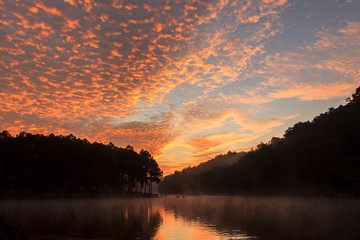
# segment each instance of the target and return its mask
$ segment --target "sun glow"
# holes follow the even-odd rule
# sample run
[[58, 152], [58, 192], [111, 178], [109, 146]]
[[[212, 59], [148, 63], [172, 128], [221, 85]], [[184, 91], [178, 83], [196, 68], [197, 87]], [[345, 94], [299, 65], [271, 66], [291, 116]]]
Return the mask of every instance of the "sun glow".
[[34, 133], [66, 135], [70, 133], [82, 138], [105, 143], [112, 142], [118, 146], [133, 145], [137, 151], [147, 149], [154, 155], [166, 174], [208, 160], [221, 153], [245, 150], [274, 136], [281, 136], [286, 129], [298, 121], [311, 119], [319, 113], [342, 103], [360, 83], [360, 56], [359, 31], [360, 19], [357, 13], [360, 8], [358, 1], [322, 1], [318, 4], [283, 0], [253, 1], [137, 1], [77, 1], [73, 0], [47, 1], [20, 1], [0, 0], [0, 7], [0, 128], [14, 135], [22, 131]]

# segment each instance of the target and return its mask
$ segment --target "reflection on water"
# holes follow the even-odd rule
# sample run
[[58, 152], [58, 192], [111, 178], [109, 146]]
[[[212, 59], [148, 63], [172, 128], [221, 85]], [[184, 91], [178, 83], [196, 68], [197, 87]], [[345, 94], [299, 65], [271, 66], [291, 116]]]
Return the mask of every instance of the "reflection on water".
[[260, 198], [230, 197], [204, 197], [178, 198], [172, 197], [153, 199], [112, 199], [90, 200], [48, 200], [0, 201], [0, 217], [10, 224], [28, 233], [29, 239], [107, 239], [154, 239], [158, 240], [167, 239], [329, 239], [360, 239], [360, 231], [358, 225], [360, 221], [360, 200], [342, 199], [343, 200], [316, 199]]
[[237, 239], [242, 239], [239, 236], [231, 237], [232, 231], [238, 231], [260, 239], [325, 239], [329, 240], [348, 239], [360, 239], [360, 229], [358, 225], [360, 221], [360, 201], [356, 199], [317, 199], [283, 198], [221, 197], [192, 197], [187, 199], [164, 200], [163, 205], [165, 209], [173, 212], [175, 216], [179, 216], [186, 221], [193, 220], [198, 220], [211, 224], [215, 228], [217, 233], [226, 232], [231, 235], [224, 238]]
[[217, 230], [215, 225], [208, 223], [204, 221], [199, 217], [194, 218], [194, 219], [179, 215], [171, 210], [162, 209], [163, 223], [159, 228], [154, 238], [154, 239], [158, 240], [169, 239], [202, 239], [206, 240], [225, 239], [251, 239], [251, 237], [244, 233], [240, 230], [231, 230], [231, 231], [224, 229], [221, 231]]
[[30, 239], [132, 239], [151, 239], [159, 226], [161, 218], [159, 211], [152, 207], [151, 201], [137, 200], [112, 199], [110, 200], [55, 200], [23, 201], [3, 201], [1, 205], [0, 217], [9, 223], [13, 224], [28, 233]]

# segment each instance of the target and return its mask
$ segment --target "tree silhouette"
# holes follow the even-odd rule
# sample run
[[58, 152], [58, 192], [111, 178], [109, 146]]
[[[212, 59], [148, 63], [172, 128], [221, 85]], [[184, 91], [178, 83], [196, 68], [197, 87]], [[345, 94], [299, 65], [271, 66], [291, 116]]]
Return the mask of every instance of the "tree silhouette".
[[278, 195], [301, 195], [312, 196], [316, 195], [327, 196], [360, 196], [360, 86], [345, 105], [337, 108], [329, 108], [328, 112], [316, 116], [312, 121], [300, 122], [286, 130], [283, 138], [272, 138], [270, 142], [257, 144], [257, 148], [242, 155], [236, 163], [228, 167], [215, 167], [199, 173], [195, 168], [191, 172], [187, 169], [165, 177], [159, 187], [160, 191], [164, 193], [181, 193], [185, 192], [195, 194], [203, 193], [210, 194]]
[[60, 196], [93, 196], [105, 194], [125, 195], [134, 192], [137, 185], [143, 188], [152, 182], [158, 182], [163, 173], [148, 151], [143, 150], [139, 153], [135, 152], [133, 147], [120, 148], [111, 143], [105, 145], [97, 142], [91, 143], [86, 139], [77, 138], [71, 134], [64, 136], [33, 134], [22, 132], [13, 138], [7, 131], [3, 131], [0, 135], [0, 191], [3, 196]]

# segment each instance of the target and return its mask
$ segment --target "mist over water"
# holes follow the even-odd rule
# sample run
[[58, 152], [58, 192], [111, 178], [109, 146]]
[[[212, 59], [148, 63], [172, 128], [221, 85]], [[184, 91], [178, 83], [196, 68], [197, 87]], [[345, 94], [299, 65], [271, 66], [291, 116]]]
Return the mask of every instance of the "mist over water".
[[213, 197], [205, 196], [203, 197], [194, 197], [183, 199], [164, 201], [165, 209], [171, 209], [175, 215], [179, 215], [185, 219], [198, 219], [207, 223], [211, 223], [218, 232], [226, 232], [230, 233], [239, 232], [245, 233], [258, 239], [360, 239], [360, 232], [358, 225], [360, 218], [360, 202], [356, 199], [313, 199], [291, 198], [231, 197]]
[[152, 208], [152, 202], [145, 199], [111, 199], [103, 200], [61, 200], [3, 201], [1, 205], [1, 217], [6, 221], [17, 226], [29, 234], [30, 239], [130, 239], [151, 239], [160, 223], [161, 216], [158, 210]]
[[191, 196], [181, 197], [169, 196], [165, 198], [146, 199], [142, 198], [122, 199], [53, 200], [34, 200], [0, 201], [0, 218], [7, 223], [27, 233], [29, 239], [160, 239], [303, 239], [360, 239], [360, 230], [358, 226], [360, 219], [360, 201], [356, 199], [312, 199], [290, 198], [272, 198], [205, 196]]

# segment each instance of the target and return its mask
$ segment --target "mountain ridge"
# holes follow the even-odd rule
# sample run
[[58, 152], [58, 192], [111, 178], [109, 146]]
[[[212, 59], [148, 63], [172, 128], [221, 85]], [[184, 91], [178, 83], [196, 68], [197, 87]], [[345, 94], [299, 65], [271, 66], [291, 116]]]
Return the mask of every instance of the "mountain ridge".
[[164, 178], [159, 187], [160, 192], [165, 193], [207, 194], [256, 195], [277, 196], [281, 195], [304, 196], [360, 196], [360, 86], [351, 98], [347, 98], [347, 104], [336, 108], [329, 108], [327, 112], [317, 115], [312, 121], [300, 122], [287, 129], [282, 138], [273, 138], [268, 142], [258, 144], [256, 148], [243, 154], [233, 165], [222, 167], [216, 167], [197, 173], [192, 173], [188, 171], [177, 172]]

